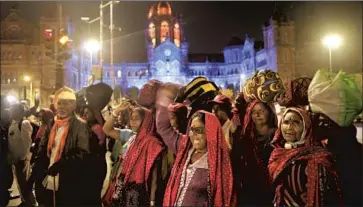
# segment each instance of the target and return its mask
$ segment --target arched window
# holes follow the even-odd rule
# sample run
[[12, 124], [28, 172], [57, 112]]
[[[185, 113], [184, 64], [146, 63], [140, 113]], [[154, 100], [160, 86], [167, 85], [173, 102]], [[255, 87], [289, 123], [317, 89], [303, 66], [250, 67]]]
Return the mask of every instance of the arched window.
[[131, 76], [131, 72], [129, 70], [128, 72], [128, 76]]
[[177, 47], [180, 47], [180, 30], [179, 25], [177, 22], [174, 26], [174, 42]]
[[161, 42], [164, 42], [166, 39], [166, 37], [169, 33], [169, 23], [167, 21], [163, 21], [161, 24]]
[[152, 43], [155, 48], [156, 40], [156, 30], [155, 25], [154, 23], [150, 23], [149, 26], [149, 36]]
[[117, 77], [120, 78], [121, 78], [121, 70], [118, 70], [117, 73]]

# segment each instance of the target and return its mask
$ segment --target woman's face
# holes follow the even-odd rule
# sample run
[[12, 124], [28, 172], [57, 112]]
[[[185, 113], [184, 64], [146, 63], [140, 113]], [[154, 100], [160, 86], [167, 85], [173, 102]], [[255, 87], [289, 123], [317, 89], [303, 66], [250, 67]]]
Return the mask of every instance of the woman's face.
[[202, 150], [206, 149], [207, 145], [207, 143], [205, 131], [205, 126], [202, 121], [200, 117], [196, 117], [192, 120], [189, 132], [189, 136], [193, 146], [196, 150]]
[[92, 121], [94, 119], [94, 115], [93, 115], [92, 111], [87, 108], [85, 108], [83, 114], [84, 112], [84, 119], [87, 121]]
[[257, 103], [254, 107], [252, 111], [252, 119], [255, 125], [258, 126], [262, 126], [268, 124], [269, 111], [266, 108], [262, 103]]
[[170, 112], [168, 113], [171, 125], [175, 128], [178, 129], [178, 125], [177, 118], [176, 114], [172, 112]]
[[139, 112], [139, 111], [136, 110], [131, 113], [130, 122], [130, 126], [132, 131], [136, 133], [139, 131], [142, 124], [142, 120], [143, 121], [141, 116]]
[[282, 135], [286, 142], [290, 142], [291, 143], [296, 142], [300, 140], [304, 129], [302, 117], [297, 113], [292, 111], [289, 112], [287, 112], [285, 116], [283, 118], [281, 126]]

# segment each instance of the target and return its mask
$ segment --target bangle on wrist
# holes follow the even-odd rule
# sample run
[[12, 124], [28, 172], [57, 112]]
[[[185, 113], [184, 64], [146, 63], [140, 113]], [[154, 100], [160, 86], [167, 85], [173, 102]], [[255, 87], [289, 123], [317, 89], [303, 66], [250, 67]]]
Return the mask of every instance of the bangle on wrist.
[[155, 201], [150, 201], [150, 206], [155, 206]]

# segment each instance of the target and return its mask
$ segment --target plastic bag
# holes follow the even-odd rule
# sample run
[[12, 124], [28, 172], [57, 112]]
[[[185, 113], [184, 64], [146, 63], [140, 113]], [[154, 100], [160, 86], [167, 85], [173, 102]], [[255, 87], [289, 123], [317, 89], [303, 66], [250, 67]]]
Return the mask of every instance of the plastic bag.
[[362, 112], [362, 85], [358, 80], [360, 75], [351, 74], [349, 75], [344, 72], [340, 71], [338, 74], [326, 71], [327, 70], [318, 70], [310, 84], [308, 91], [308, 96], [311, 109], [314, 112], [322, 113], [326, 115], [340, 126], [347, 126], [353, 123], [354, 119]]

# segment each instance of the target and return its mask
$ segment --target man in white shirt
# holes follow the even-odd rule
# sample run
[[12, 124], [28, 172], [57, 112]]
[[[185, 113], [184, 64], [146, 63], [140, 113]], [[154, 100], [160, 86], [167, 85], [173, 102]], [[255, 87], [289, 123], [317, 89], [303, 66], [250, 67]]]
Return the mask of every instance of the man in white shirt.
[[28, 120], [24, 120], [25, 112], [24, 106], [20, 103], [16, 103], [11, 106], [10, 110], [10, 114], [11, 124], [9, 128], [8, 135], [8, 162], [13, 165], [13, 170], [15, 175], [17, 179], [18, 187], [21, 197], [22, 203], [28, 205], [33, 206], [37, 205], [32, 191], [32, 189], [27, 186], [27, 180], [29, 176], [30, 170], [30, 160], [31, 156], [30, 151], [32, 140], [31, 141], [32, 127]]

